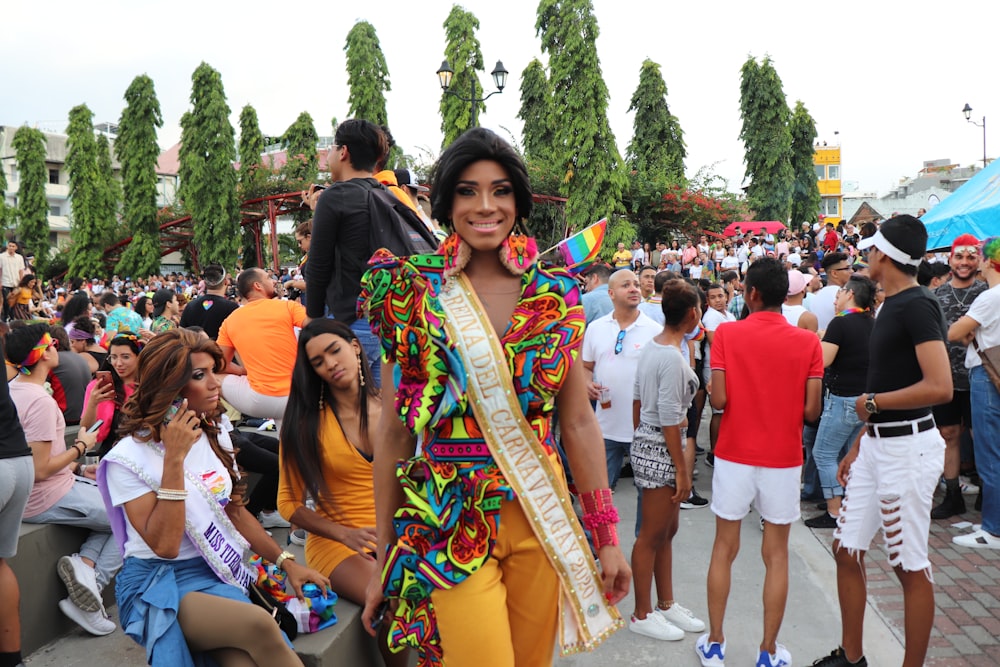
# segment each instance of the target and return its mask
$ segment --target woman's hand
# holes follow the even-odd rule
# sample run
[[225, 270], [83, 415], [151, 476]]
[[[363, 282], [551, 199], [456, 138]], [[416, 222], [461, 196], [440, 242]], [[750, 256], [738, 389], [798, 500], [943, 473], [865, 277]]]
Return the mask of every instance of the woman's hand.
[[613, 545], [603, 545], [599, 551], [599, 558], [601, 566], [604, 592], [610, 604], [615, 605], [623, 599], [628, 593], [632, 575], [630, 568], [620, 548]]
[[199, 418], [194, 411], [188, 409], [188, 400], [184, 399], [179, 409], [170, 422], [160, 429], [162, 441], [168, 456], [172, 454], [183, 460], [193, 445], [202, 435]]
[[686, 500], [690, 497], [693, 484], [692, 480], [692, 476], [690, 472], [686, 470], [681, 470], [675, 476], [675, 492], [670, 500], [674, 503], [678, 504]]
[[374, 527], [350, 528], [342, 526], [336, 537], [338, 541], [355, 550], [363, 557], [367, 560], [374, 561], [375, 559], [373, 555], [377, 548], [377, 535]]
[[376, 636], [377, 628], [373, 627], [376, 611], [385, 600], [381, 580], [381, 568], [376, 568], [368, 584], [362, 616], [363, 626], [366, 632], [373, 637]]
[[81, 443], [85, 446], [85, 452], [93, 449], [96, 443], [97, 433], [90, 433], [85, 430], [82, 430], [77, 433], [75, 440]]
[[316, 570], [299, 564], [292, 560], [286, 560], [283, 564], [284, 571], [287, 575], [287, 580], [291, 585], [298, 599], [304, 600], [304, 595], [301, 587], [308, 583], [312, 583], [318, 586], [324, 593], [331, 584], [328, 578]]
[[103, 384], [97, 383], [91, 392], [88, 400], [88, 404], [93, 404], [94, 408], [101, 403], [109, 400], [113, 400], [115, 396], [114, 384]]

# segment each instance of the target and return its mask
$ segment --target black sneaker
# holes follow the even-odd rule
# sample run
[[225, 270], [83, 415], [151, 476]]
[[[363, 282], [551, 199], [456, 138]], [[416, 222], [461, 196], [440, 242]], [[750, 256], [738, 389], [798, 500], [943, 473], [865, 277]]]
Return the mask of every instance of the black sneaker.
[[864, 656], [857, 662], [852, 663], [847, 658], [842, 648], [838, 647], [828, 656], [819, 659], [812, 663], [813, 667], [867, 667], [867, 661]]
[[680, 509], [695, 509], [707, 506], [709, 504], [709, 500], [704, 498], [699, 495], [694, 487], [692, 487], [691, 494], [687, 500], [680, 503]]
[[966, 513], [966, 507], [964, 499], [960, 491], [946, 493], [940, 505], [932, 509], [931, 518], [935, 520], [947, 519], [954, 516]]
[[815, 529], [833, 529], [837, 527], [837, 518], [832, 516], [827, 512], [822, 512], [824, 513], [808, 519], [804, 522], [807, 527]]
[[700, 455], [705, 453], [706, 451], [703, 447], [696, 445], [695, 448], [695, 452], [696, 456]]
[[714, 454], [713, 452], [709, 452], [706, 456], [705, 458], [705, 462], [708, 467], [710, 467], [714, 468]]

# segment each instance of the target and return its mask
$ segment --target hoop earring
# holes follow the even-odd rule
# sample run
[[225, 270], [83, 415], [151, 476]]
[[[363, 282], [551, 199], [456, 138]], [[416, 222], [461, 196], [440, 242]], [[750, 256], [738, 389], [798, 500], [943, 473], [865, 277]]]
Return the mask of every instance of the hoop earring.
[[360, 384], [361, 387], [364, 388], [366, 384], [363, 370], [363, 366], [361, 358], [360, 353], [357, 354], [358, 369]]
[[515, 276], [523, 275], [535, 261], [538, 255], [537, 244], [533, 238], [519, 233], [512, 233], [502, 243], [499, 250], [499, 256], [502, 264]]

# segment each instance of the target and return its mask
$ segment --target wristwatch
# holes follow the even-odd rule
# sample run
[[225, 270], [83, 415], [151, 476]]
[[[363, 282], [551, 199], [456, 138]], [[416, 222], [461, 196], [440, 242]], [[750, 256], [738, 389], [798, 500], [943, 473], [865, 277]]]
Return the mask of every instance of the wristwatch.
[[875, 393], [868, 394], [864, 403], [864, 407], [866, 411], [870, 414], [878, 414], [880, 411], [877, 404], [875, 400]]
[[295, 555], [287, 551], [283, 551], [277, 558], [274, 563], [275, 567], [279, 570], [284, 570], [283, 566], [285, 562], [289, 560], [294, 561], [295, 559]]

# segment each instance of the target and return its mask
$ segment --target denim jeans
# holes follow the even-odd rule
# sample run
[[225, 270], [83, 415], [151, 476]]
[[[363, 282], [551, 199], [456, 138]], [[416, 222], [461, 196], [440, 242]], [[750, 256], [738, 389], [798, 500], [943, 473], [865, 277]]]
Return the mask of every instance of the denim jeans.
[[803, 429], [803, 438], [804, 458], [802, 478], [803, 482], [800, 497], [801, 500], [810, 500], [816, 497], [820, 490], [820, 482], [814, 458], [814, 444], [816, 440], [818, 429], [816, 425], [804, 424]]
[[381, 345], [380, 340], [372, 333], [368, 319], [357, 319], [349, 326], [356, 336], [364, 352], [370, 366], [372, 376], [371, 380], [376, 388], [381, 388]]
[[855, 410], [856, 396], [837, 396], [827, 391], [820, 424], [813, 450], [813, 455], [819, 475], [824, 498], [829, 499], [834, 496], [844, 496], [844, 491], [837, 480], [837, 472], [840, 461], [853, 443], [863, 425]]
[[77, 477], [71, 489], [51, 507], [43, 512], [31, 518], [25, 518], [24, 522], [34, 524], [53, 524], [84, 527], [92, 530], [79, 550], [79, 555], [94, 561], [98, 586], [103, 589], [122, 565], [122, 558], [116, 542], [112, 534], [109, 518], [99, 489], [94, 481]]
[[1000, 535], [1000, 394], [981, 365], [970, 369], [970, 379], [973, 439], [977, 470], [982, 481], [982, 529], [993, 535]]
[[609, 488], [614, 489], [619, 478], [625, 455], [629, 453], [631, 442], [622, 442], [606, 439], [604, 439]]

